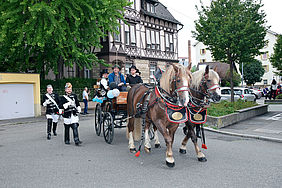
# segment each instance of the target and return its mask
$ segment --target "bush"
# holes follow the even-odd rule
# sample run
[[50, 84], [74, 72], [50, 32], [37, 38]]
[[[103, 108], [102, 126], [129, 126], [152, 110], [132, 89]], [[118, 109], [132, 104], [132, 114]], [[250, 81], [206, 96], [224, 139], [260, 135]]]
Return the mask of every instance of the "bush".
[[237, 110], [243, 109], [245, 108], [252, 107], [257, 105], [258, 104], [250, 101], [248, 101], [246, 102], [242, 100], [239, 100], [233, 103], [226, 101], [222, 101], [219, 103], [212, 103], [208, 109], [207, 112], [208, 115], [217, 117], [222, 116], [233, 113]]
[[54, 92], [58, 94], [59, 95], [64, 95], [65, 93], [65, 88], [64, 88], [66, 83], [69, 82], [72, 84], [73, 88], [73, 93], [75, 93], [78, 97], [79, 100], [82, 101], [82, 93], [85, 87], [88, 87], [89, 91], [90, 89], [90, 94], [89, 99], [91, 99], [94, 95], [95, 91], [93, 87], [94, 84], [95, 86], [97, 81], [96, 79], [82, 78], [65, 78], [67, 79], [53, 80], [41, 80], [40, 83], [40, 87], [41, 87], [40, 91], [41, 95], [41, 100], [46, 91], [46, 87], [49, 83], [50, 84], [53, 86]]
[[275, 98], [279, 99], [282, 99], [282, 94], [280, 94]]

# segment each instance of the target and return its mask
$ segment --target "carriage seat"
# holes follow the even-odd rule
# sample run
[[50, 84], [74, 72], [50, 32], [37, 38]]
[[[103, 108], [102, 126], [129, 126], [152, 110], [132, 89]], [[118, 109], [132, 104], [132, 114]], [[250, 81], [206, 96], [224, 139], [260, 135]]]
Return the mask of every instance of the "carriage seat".
[[127, 98], [128, 92], [120, 92], [119, 96], [116, 98], [116, 104], [127, 104]]

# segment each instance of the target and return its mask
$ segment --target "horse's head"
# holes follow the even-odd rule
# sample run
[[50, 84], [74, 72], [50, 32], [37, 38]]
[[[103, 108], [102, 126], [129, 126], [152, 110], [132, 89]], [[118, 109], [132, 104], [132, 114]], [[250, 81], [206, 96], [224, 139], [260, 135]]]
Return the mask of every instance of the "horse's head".
[[190, 73], [191, 66], [187, 67], [187, 68], [183, 66], [180, 64], [172, 64], [172, 65], [168, 67], [168, 68], [163, 75], [160, 81], [160, 86], [173, 96], [173, 95], [177, 97], [177, 101], [179, 106], [187, 106], [189, 101], [189, 93], [190, 81], [192, 77], [191, 72]]
[[212, 99], [214, 102], [218, 102], [220, 99], [221, 98], [219, 94], [220, 91], [219, 90], [220, 86], [219, 88], [220, 79], [219, 76], [215, 70], [211, 70], [210, 71], [209, 66], [206, 66], [205, 72], [202, 79], [200, 87], [201, 87], [202, 92], [206, 94], [208, 98]]

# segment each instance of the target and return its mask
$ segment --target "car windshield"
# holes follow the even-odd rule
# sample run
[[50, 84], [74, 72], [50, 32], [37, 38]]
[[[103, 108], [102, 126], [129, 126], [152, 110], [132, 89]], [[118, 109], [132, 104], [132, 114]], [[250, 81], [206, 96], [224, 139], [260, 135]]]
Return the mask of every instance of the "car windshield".
[[235, 89], [234, 92], [236, 95], [241, 95], [242, 93], [242, 91], [237, 89]]

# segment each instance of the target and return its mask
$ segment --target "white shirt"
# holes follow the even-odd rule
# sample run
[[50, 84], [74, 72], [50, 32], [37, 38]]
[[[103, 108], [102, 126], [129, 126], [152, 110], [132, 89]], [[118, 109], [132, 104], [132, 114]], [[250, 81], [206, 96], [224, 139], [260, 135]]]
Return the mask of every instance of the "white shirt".
[[104, 78], [102, 78], [100, 82], [100, 84], [102, 84], [105, 89], [108, 89], [108, 83], [106, 79]]
[[83, 99], [89, 100], [88, 99], [88, 94], [84, 89], [83, 94]]

